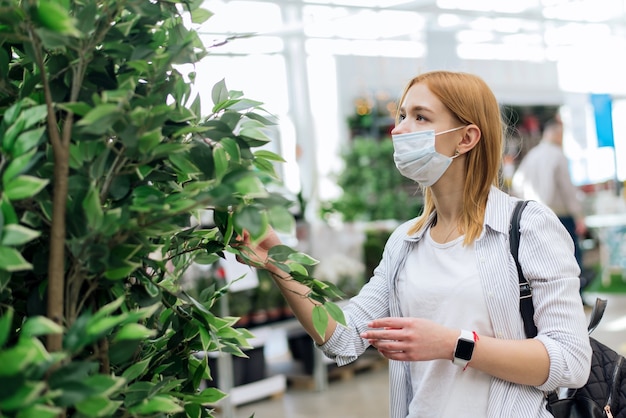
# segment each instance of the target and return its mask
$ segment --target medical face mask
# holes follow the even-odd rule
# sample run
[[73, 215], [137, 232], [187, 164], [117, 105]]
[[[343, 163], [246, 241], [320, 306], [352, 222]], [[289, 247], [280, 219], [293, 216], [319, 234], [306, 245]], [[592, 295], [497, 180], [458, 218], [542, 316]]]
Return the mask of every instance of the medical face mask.
[[456, 156], [452, 157], [448, 157], [438, 153], [435, 149], [435, 136], [459, 130], [466, 126], [462, 126], [437, 133], [433, 130], [420, 131], [396, 135], [392, 135], [394, 150], [394, 161], [400, 173], [404, 176], [416, 182], [425, 187], [429, 187], [439, 180]]

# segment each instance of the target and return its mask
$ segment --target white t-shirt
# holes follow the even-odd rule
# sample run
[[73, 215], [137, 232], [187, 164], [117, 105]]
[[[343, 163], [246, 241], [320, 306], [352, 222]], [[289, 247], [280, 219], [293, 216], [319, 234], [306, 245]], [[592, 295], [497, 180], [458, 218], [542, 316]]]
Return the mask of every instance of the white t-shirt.
[[[399, 289], [401, 297], [401, 308], [404, 316], [425, 318], [449, 327], [474, 331], [481, 335], [494, 336], [492, 325], [490, 321], [477, 268], [474, 245], [463, 247], [463, 237], [444, 244], [434, 243], [429, 230], [424, 235], [424, 239], [408, 257], [404, 267], [399, 276]], [[437, 360], [410, 363], [411, 377], [414, 396], [410, 405], [408, 418], [437, 417], [474, 418], [487, 416], [487, 408], [491, 379], [489, 375], [469, 367], [465, 371], [448, 360]]]

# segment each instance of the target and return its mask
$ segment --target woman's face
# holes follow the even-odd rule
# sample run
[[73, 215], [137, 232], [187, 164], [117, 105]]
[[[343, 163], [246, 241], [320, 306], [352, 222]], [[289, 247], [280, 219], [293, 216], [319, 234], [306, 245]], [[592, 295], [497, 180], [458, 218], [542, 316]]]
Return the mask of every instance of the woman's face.
[[[428, 130], [433, 130], [437, 133], [461, 126], [464, 126], [423, 83], [415, 83], [408, 91], [400, 107], [400, 117], [398, 122], [391, 133], [394, 134], [400, 134]], [[444, 155], [452, 156], [458, 143], [463, 131], [455, 131], [436, 136], [435, 147], [438, 152]]]

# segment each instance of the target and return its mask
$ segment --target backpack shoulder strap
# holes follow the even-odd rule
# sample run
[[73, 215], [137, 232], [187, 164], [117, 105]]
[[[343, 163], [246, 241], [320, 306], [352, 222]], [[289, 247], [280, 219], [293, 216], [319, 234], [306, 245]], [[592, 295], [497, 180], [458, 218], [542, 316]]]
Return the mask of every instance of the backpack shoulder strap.
[[[520, 290], [520, 312], [524, 322], [524, 327], [527, 338], [531, 338], [537, 335], [537, 329], [533, 319], [534, 315], [534, 306], [532, 302], [532, 289], [530, 284], [524, 276], [518, 259], [520, 235], [520, 221], [522, 212], [529, 201], [522, 200], [517, 202], [511, 218], [510, 229], [510, 250], [516, 264], [518, 275]], [[601, 320], [607, 305], [607, 299], [596, 298], [596, 300], [589, 318], [588, 333], [591, 334], [599, 324]]]
[[517, 202], [511, 218], [509, 236], [510, 246], [510, 250], [515, 262], [517, 268], [520, 290], [520, 310], [524, 323], [524, 327], [527, 338], [531, 338], [537, 335], [537, 329], [533, 319], [534, 315], [534, 307], [532, 299], [532, 289], [530, 284], [524, 276], [518, 259], [520, 235], [520, 221], [522, 212], [529, 201], [522, 200]]

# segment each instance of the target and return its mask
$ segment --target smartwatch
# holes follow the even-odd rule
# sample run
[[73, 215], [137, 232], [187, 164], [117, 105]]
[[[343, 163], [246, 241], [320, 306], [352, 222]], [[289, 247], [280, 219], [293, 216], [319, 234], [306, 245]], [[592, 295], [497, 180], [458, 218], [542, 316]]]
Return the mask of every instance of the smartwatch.
[[462, 330], [457, 340], [456, 346], [454, 352], [453, 360], [453, 364], [465, 368], [469, 362], [471, 360], [475, 344], [474, 336], [472, 332], [467, 330]]

